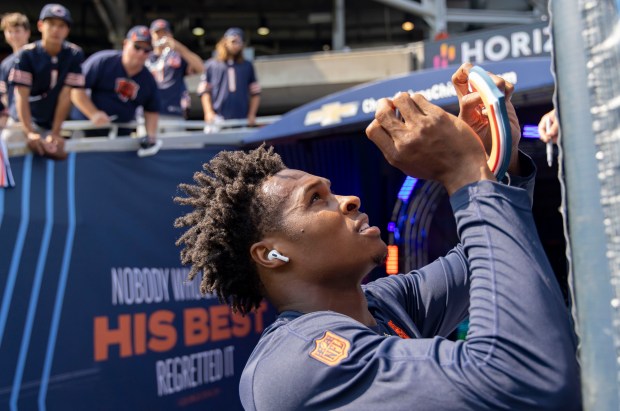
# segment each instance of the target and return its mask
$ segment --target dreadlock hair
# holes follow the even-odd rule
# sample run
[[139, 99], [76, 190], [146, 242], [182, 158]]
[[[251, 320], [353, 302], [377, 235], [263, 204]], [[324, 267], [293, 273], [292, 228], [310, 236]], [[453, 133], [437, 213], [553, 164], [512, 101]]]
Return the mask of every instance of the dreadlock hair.
[[189, 227], [176, 242], [176, 246], [185, 246], [181, 251], [182, 264], [192, 264], [189, 276], [190, 281], [202, 270], [202, 277], [200, 289], [203, 294], [215, 292], [221, 302], [227, 301], [234, 311], [245, 314], [258, 307], [262, 299], [261, 286], [256, 267], [249, 253], [250, 246], [261, 239], [263, 234], [281, 228], [279, 200], [265, 196], [260, 189], [263, 181], [286, 167], [279, 155], [273, 152], [273, 147], [266, 149], [264, 144], [248, 153], [241, 151], [222, 151], [203, 166], [203, 171], [196, 172], [193, 177], [196, 184], [182, 184], [178, 186], [188, 197], [175, 197], [175, 202], [193, 207], [193, 211], [176, 219], [174, 224], [176, 228]]

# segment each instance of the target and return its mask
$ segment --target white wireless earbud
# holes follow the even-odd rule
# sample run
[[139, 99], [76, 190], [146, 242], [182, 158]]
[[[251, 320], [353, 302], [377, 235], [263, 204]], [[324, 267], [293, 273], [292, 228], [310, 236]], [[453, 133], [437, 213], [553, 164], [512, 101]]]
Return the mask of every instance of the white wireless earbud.
[[284, 262], [288, 262], [289, 260], [289, 258], [279, 253], [277, 250], [274, 249], [270, 251], [267, 256], [268, 260], [272, 261], [272, 260], [276, 259], [280, 260]]

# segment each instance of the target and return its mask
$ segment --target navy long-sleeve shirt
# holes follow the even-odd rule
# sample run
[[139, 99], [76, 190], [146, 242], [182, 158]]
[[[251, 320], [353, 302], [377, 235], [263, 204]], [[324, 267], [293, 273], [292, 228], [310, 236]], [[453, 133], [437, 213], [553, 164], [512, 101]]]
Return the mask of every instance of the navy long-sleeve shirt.
[[[244, 369], [240, 384], [241, 401], [246, 410], [344, 409], [363, 410], [580, 410], [581, 402], [575, 340], [568, 312], [557, 283], [539, 240], [531, 213], [530, 200], [525, 190], [488, 181], [483, 181], [460, 188], [450, 199], [456, 218], [460, 244], [447, 255], [421, 269], [405, 274], [383, 278], [363, 286], [369, 309], [379, 325], [372, 329], [345, 315], [327, 311], [309, 313], [285, 312], [265, 331]], [[444, 338], [469, 313], [470, 325], [466, 341], [451, 341]]]

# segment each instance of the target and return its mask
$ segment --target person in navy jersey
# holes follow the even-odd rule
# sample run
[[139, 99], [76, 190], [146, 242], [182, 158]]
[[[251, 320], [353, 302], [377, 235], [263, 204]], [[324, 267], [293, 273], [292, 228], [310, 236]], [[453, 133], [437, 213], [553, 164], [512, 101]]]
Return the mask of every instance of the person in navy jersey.
[[[20, 13], [7, 13], [2, 18], [0, 25], [1, 30], [3, 31], [6, 42], [11, 46], [13, 53], [0, 62], [0, 101], [4, 108], [3, 115], [0, 119], [0, 126], [7, 125], [8, 115], [11, 110], [16, 118], [16, 111], [13, 103], [14, 99], [13, 86], [9, 84], [8, 78], [11, 70], [15, 63], [19, 49], [23, 46], [27, 44], [30, 36], [30, 25], [27, 17]], [[3, 139], [8, 139], [8, 136], [3, 135]]]
[[57, 159], [65, 159], [64, 139], [61, 135], [61, 125], [68, 115], [70, 108], [70, 95], [73, 88], [84, 88], [84, 78], [80, 66], [83, 60], [83, 53], [80, 47], [65, 40], [69, 33], [72, 20], [69, 10], [59, 4], [47, 4], [41, 10], [37, 26], [42, 36], [41, 40], [23, 46], [9, 75], [9, 83], [15, 87], [15, 103], [16, 111], [14, 119], [19, 121], [26, 136], [29, 148], [37, 154]]
[[160, 109], [160, 120], [180, 120], [184, 118], [190, 106], [190, 97], [184, 79], [185, 75], [199, 74], [203, 73], [203, 60], [179, 41], [174, 38], [169, 22], [163, 19], [157, 19], [151, 23], [150, 28], [153, 50], [146, 62], [147, 67], [153, 75], [159, 87], [161, 100]]
[[[10, 119], [9, 114], [11, 111], [15, 114], [14, 97], [14, 87], [10, 85], [8, 80], [10, 71], [14, 65], [19, 49], [27, 43], [30, 36], [30, 25], [27, 17], [20, 13], [7, 13], [2, 18], [0, 25], [1, 30], [3, 31], [6, 42], [11, 46], [13, 53], [0, 62], [0, 128], [13, 125], [14, 121]], [[0, 133], [0, 187], [11, 187], [15, 185], [10, 165], [6, 143], [16, 138], [23, 139], [23, 132], [9, 128], [5, 128]]]
[[261, 88], [257, 80], [253, 64], [243, 58], [243, 31], [239, 28], [229, 28], [216, 45], [216, 56], [209, 59], [205, 64], [205, 70], [201, 78], [197, 91], [200, 96], [204, 114], [204, 121], [209, 124], [205, 128], [205, 132], [218, 131], [218, 124], [224, 119], [247, 119], [248, 125], [254, 126], [259, 105]]
[[[491, 133], [479, 93], [468, 91], [469, 63], [465, 63], [452, 76], [461, 111], [457, 118], [417, 94], [402, 93], [378, 101], [375, 118], [365, 131], [390, 163], [409, 176], [440, 182], [447, 190], [456, 221], [460, 243], [444, 257], [406, 274], [386, 276], [362, 285], [364, 277], [386, 258], [387, 249], [380, 232], [362, 211], [359, 197], [333, 194], [328, 179], [286, 167], [277, 153], [263, 146], [249, 152], [222, 151], [194, 175], [194, 184], [180, 184], [181, 195], [175, 201], [191, 208], [174, 222], [176, 227], [186, 229], [177, 240], [183, 264], [191, 265], [189, 278], [201, 274], [201, 290], [229, 303], [235, 311], [246, 314], [259, 307], [266, 297], [280, 314], [265, 330], [241, 373], [239, 392], [244, 410], [487, 410], [581, 410], [581, 398], [575, 337], [568, 309], [539, 239], [531, 210], [535, 166], [532, 160], [518, 150], [520, 128], [512, 102], [513, 85], [494, 75], [493, 82], [504, 92], [513, 140], [507, 184], [499, 183], [488, 167], [485, 144], [490, 147]], [[469, 328], [466, 340], [453, 341], [445, 338], [469, 315]]]
[[[93, 54], [84, 63], [82, 67], [85, 75], [85, 88], [90, 91], [90, 101], [84, 99], [77, 93], [70, 95], [76, 108], [72, 113], [72, 119], [84, 119], [87, 112], [97, 109], [103, 111], [109, 116], [115, 116], [114, 122], [121, 123], [128, 123], [136, 120], [136, 110], [142, 106], [144, 110], [145, 126], [147, 135], [140, 139], [138, 156], [146, 156], [156, 154], [163, 142], [157, 139], [158, 122], [160, 106], [160, 94], [155, 80], [145, 65], [148, 55], [152, 50], [150, 33], [148, 27], [139, 25], [132, 28], [128, 31], [121, 51], [113, 50], [104, 50]], [[120, 129], [118, 134], [129, 135], [130, 129]]]

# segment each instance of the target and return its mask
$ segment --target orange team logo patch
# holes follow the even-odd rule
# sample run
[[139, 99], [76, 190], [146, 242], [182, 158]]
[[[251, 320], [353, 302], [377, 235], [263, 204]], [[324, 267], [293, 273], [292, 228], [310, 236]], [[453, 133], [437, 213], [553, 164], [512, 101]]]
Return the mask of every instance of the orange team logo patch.
[[335, 366], [348, 357], [351, 344], [348, 340], [329, 331], [326, 331], [322, 338], [315, 340], [316, 347], [310, 354], [311, 357], [329, 366]]

